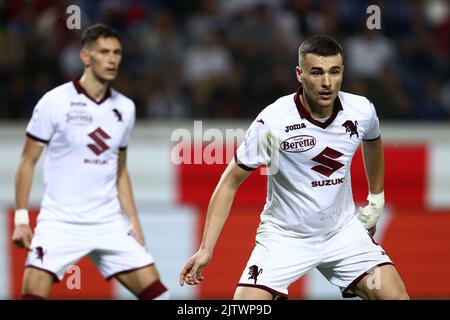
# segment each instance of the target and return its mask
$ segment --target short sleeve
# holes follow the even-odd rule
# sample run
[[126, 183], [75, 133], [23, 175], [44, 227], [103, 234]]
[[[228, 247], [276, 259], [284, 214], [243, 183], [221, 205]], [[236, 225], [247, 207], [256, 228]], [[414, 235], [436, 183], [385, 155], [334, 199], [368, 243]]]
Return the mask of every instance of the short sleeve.
[[368, 127], [365, 134], [364, 135], [363, 140], [367, 141], [374, 140], [378, 139], [380, 136], [380, 131], [379, 120], [374, 105], [370, 102], [371, 111], [371, 115]]
[[260, 165], [267, 164], [270, 160], [270, 131], [268, 126], [262, 118], [257, 118], [250, 126], [246, 133], [244, 140], [238, 148], [235, 157], [236, 163], [245, 170], [250, 171], [257, 169]]
[[127, 148], [131, 134], [133, 130], [135, 123], [135, 107], [133, 103], [133, 107], [132, 110], [129, 114], [127, 118], [127, 126], [124, 135], [120, 144], [120, 149], [123, 150]]
[[48, 93], [39, 100], [33, 111], [32, 117], [27, 126], [26, 131], [27, 136], [39, 142], [44, 144], [48, 144], [52, 137], [57, 125], [55, 111], [51, 102]]

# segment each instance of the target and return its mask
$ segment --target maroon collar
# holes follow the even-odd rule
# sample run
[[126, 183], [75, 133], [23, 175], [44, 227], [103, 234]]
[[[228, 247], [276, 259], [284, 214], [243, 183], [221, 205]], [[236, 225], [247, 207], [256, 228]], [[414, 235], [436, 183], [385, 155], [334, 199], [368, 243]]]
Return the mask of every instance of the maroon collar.
[[76, 90], [79, 94], [84, 94], [84, 95], [95, 103], [99, 105], [108, 99], [111, 95], [111, 91], [109, 85], [102, 99], [98, 101], [97, 101], [91, 96], [88, 93], [82, 86], [79, 81], [81, 77], [77, 77], [79, 78], [76, 78], [72, 81], [74, 86]]
[[324, 129], [328, 127], [334, 120], [337, 116], [338, 112], [343, 110], [342, 105], [338, 97], [337, 96], [334, 102], [332, 115], [324, 122], [319, 121], [313, 118], [310, 114], [305, 108], [302, 103], [299, 96], [303, 91], [302, 87], [300, 87], [294, 97], [294, 101], [296, 105], [298, 111], [301, 118], [305, 118], [306, 119], [311, 123], [315, 125]]

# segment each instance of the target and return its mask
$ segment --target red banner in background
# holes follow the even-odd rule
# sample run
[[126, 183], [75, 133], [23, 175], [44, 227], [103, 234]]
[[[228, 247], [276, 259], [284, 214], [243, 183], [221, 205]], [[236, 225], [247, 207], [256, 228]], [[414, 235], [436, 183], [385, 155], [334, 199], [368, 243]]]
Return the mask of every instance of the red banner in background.
[[[405, 145], [385, 144], [384, 148], [385, 162], [385, 190], [386, 202], [391, 206], [409, 206], [413, 207], [426, 205], [427, 184], [427, 148], [425, 144]], [[361, 147], [356, 153], [353, 159], [351, 172], [352, 176], [352, 188], [355, 202], [365, 202], [368, 190], [366, 178], [363, 167]]]
[[388, 253], [404, 281], [408, 291], [411, 297], [421, 299], [439, 298], [444, 299], [450, 299], [450, 210], [430, 211], [423, 208], [406, 208], [398, 207], [393, 211], [393, 216], [386, 230], [381, 243]]

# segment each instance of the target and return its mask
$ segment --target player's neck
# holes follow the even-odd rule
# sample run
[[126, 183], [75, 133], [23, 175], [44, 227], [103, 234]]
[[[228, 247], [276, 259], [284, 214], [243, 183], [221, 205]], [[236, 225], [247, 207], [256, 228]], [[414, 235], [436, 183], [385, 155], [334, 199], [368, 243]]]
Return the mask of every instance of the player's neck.
[[83, 88], [94, 100], [99, 101], [103, 99], [105, 95], [107, 90], [108, 90], [109, 82], [106, 81], [102, 81], [93, 75], [92, 73], [93, 72], [85, 71], [79, 81], [80, 84]]
[[328, 107], [319, 106], [308, 98], [303, 92], [299, 96], [300, 100], [302, 104], [306, 110], [314, 119], [319, 120], [328, 118], [332, 115], [333, 111], [333, 104], [332, 104]]

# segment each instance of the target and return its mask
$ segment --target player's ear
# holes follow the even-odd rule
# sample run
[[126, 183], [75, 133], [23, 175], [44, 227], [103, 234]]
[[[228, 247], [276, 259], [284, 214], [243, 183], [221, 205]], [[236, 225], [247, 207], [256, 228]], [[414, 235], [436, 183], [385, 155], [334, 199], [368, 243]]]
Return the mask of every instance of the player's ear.
[[91, 62], [89, 51], [87, 48], [83, 47], [80, 52], [80, 58], [83, 63], [86, 66], [84, 67], [89, 67]]
[[297, 80], [298, 80], [301, 85], [303, 81], [303, 77], [302, 68], [300, 66], [296, 66], [296, 74]]

